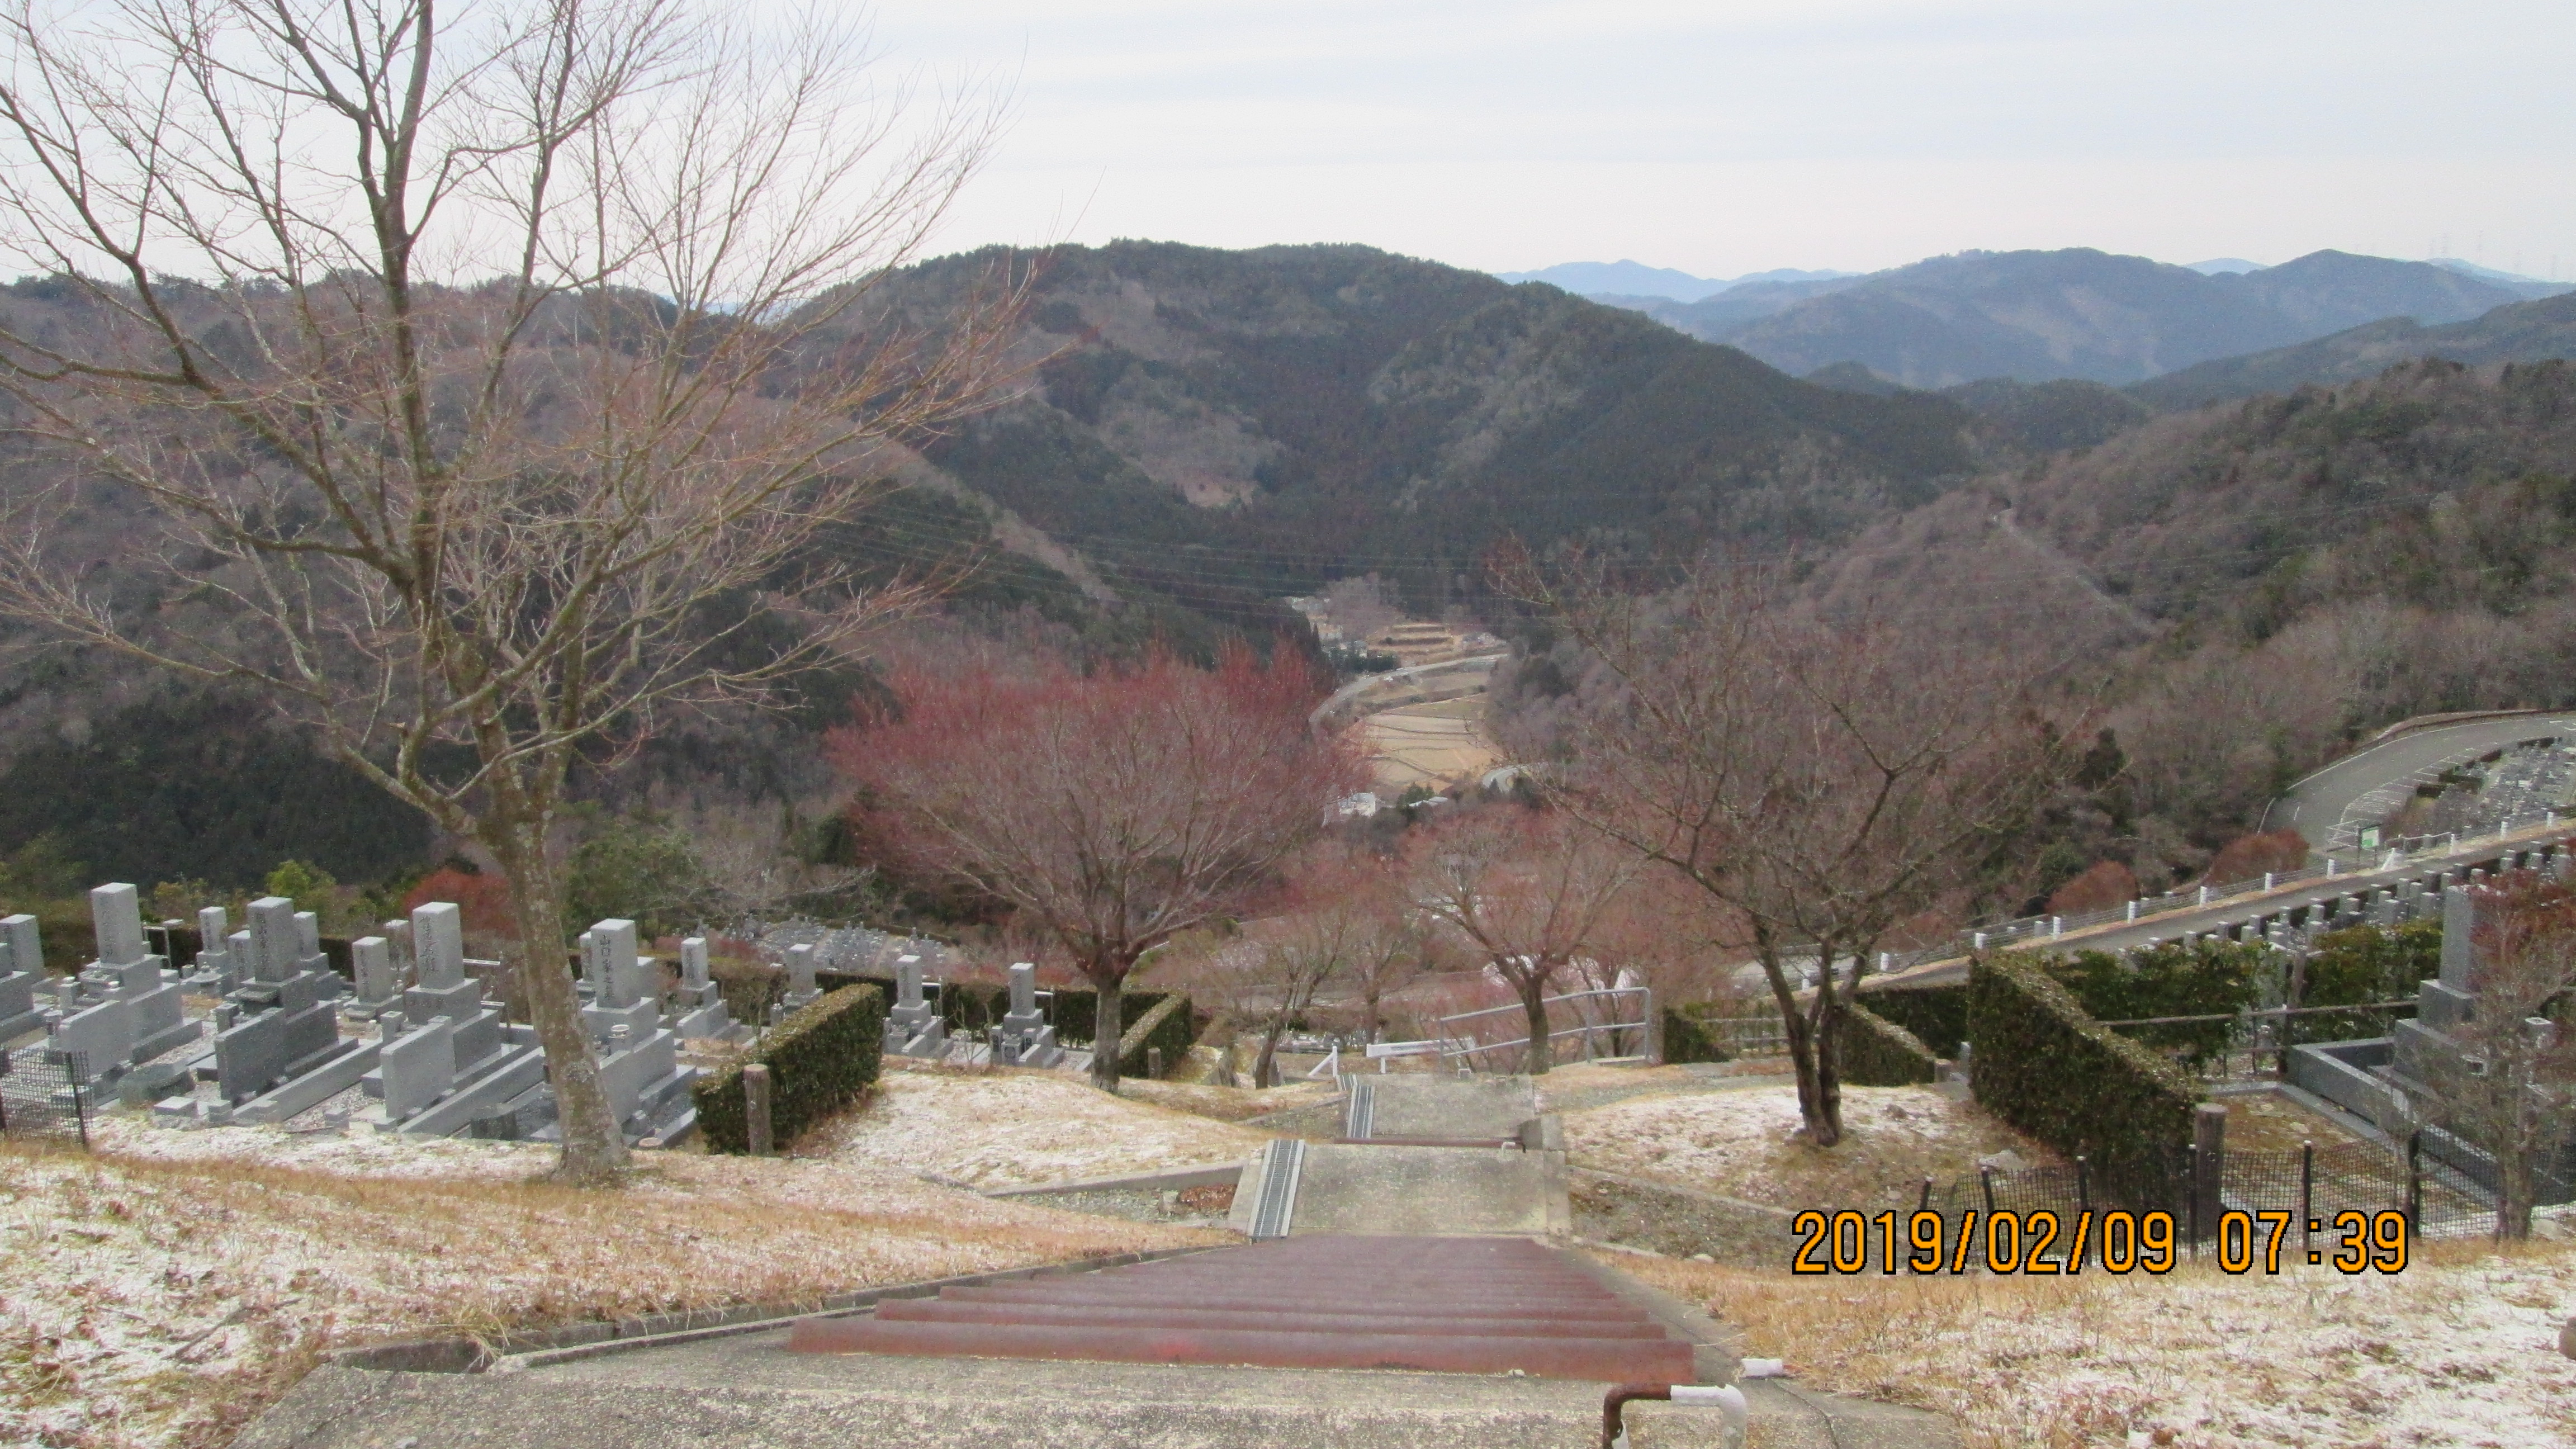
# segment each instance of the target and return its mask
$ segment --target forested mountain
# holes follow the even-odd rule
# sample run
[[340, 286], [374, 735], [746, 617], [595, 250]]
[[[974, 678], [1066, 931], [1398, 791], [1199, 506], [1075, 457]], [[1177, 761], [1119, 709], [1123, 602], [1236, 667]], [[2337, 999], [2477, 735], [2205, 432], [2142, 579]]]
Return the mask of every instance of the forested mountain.
[[2136, 382], [2204, 361], [2282, 347], [2389, 317], [2410, 317], [2429, 326], [2463, 320], [2523, 299], [2524, 292], [2431, 265], [2325, 251], [2252, 272], [2214, 274], [2086, 249], [1956, 254], [1856, 279], [1729, 290], [1699, 303], [1653, 305], [1651, 315], [1704, 340], [1728, 343], [1796, 375], [1848, 361], [1909, 387], [1936, 388], [1997, 376], [2032, 382], [2069, 377], [2116, 384]]
[[2342, 383], [2367, 378], [2404, 361], [2430, 356], [2471, 364], [2538, 361], [2555, 358], [2576, 358], [2576, 292], [2539, 300], [2501, 306], [2470, 321], [2427, 327], [2408, 317], [2392, 317], [2291, 347], [2203, 363], [2130, 387], [2131, 395], [2159, 409], [2184, 408], [2266, 392], [2288, 392], [2305, 385]]
[[[1700, 344], [1635, 314], [1564, 294], [1359, 247], [1274, 248], [1242, 252], [1123, 242], [1042, 256], [1022, 350], [1035, 369], [1024, 394], [925, 451], [946, 486], [992, 502], [1110, 576], [1178, 592], [1214, 582], [1271, 595], [1309, 587], [1336, 573], [1381, 566], [1427, 603], [1445, 594], [1494, 540], [1508, 533], [1541, 544], [1571, 534], [1638, 539], [1840, 537], [1889, 510], [1925, 500], [1978, 464], [1965, 409], [1931, 396], [1870, 397], [1809, 385], [1731, 349]], [[893, 298], [946, 296], [990, 261], [973, 255], [925, 265], [890, 282]]]
[[2415, 714], [2458, 709], [2576, 704], [2576, 363], [2479, 366], [2427, 359], [2366, 380], [2161, 417], [2032, 469], [1991, 475], [1864, 533], [1811, 576], [1818, 599], [1861, 616], [1930, 612], [1991, 640], [2063, 681], [2070, 703], [2099, 705], [2127, 765], [2119, 780], [2069, 806], [2058, 821], [2075, 867], [2112, 854], [2153, 884], [2188, 878], [2218, 845], [2244, 831], [2271, 795], [2369, 729]]

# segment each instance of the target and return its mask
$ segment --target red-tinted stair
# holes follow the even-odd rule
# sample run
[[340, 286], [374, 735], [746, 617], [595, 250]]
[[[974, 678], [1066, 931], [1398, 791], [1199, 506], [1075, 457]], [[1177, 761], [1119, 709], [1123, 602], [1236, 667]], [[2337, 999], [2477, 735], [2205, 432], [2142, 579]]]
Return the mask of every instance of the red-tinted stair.
[[794, 1351], [1312, 1368], [1404, 1369], [1658, 1383], [1692, 1382], [1692, 1344], [1669, 1333], [1643, 1309], [1616, 1295], [1563, 1253], [1524, 1238], [1303, 1237], [1084, 1274], [990, 1287], [945, 1289], [938, 1298], [883, 1301], [871, 1317], [815, 1318], [796, 1324], [788, 1347]]

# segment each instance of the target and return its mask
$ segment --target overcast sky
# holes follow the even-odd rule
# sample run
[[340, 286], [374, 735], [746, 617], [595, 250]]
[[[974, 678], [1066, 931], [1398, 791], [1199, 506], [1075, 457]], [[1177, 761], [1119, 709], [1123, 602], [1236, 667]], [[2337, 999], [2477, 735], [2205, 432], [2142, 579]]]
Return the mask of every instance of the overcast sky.
[[2274, 263], [2323, 247], [2418, 258], [2434, 249], [2526, 274], [2576, 275], [2576, 7], [2563, 0], [2335, 0], [2331, 3], [2051, 0], [1480, 0], [1217, 0], [878, 0], [877, 37], [893, 64], [1007, 85], [1012, 119], [999, 155], [942, 237], [945, 246], [1139, 237], [1223, 246], [1347, 240], [1492, 271], [1623, 257], [1715, 277], [1783, 266], [1869, 270], [1955, 250], [2086, 245], [2184, 263], [2224, 255]]

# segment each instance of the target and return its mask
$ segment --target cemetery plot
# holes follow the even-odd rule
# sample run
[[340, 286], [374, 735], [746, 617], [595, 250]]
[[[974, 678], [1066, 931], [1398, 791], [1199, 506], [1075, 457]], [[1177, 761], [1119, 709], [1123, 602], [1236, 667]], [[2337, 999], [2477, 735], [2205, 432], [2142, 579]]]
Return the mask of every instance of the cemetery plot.
[[1953, 1101], [1927, 1088], [1842, 1088], [1847, 1138], [1833, 1149], [1816, 1150], [1793, 1138], [1801, 1124], [1793, 1085], [1763, 1085], [1683, 1095], [1641, 1097], [1564, 1115], [1570, 1163], [1791, 1210], [1911, 1206], [1926, 1175], [1948, 1182], [1980, 1158], [2007, 1151], [2031, 1165], [2054, 1165], [2055, 1156], [1968, 1102]]
[[1036, 1185], [1188, 1166], [1240, 1163], [1269, 1141], [1267, 1134], [1125, 1097], [1107, 1095], [1061, 1073], [1012, 1072], [976, 1073], [916, 1068], [888, 1070], [870, 1107], [827, 1128], [822, 1152], [836, 1161], [882, 1164], [933, 1173], [978, 1188]]
[[2230, 1277], [2208, 1263], [2185, 1263], [2167, 1277], [1838, 1276], [1824, 1281], [1767, 1270], [1620, 1255], [1607, 1261], [1738, 1326], [1744, 1354], [1782, 1357], [1802, 1387], [1865, 1394], [1953, 1415], [1971, 1444], [2165, 1444], [2180, 1449], [2269, 1449], [2282, 1445], [2531, 1446], [2568, 1443], [2576, 1432], [2576, 1363], [2554, 1352], [2555, 1332], [2576, 1296], [2576, 1249], [2540, 1242], [2500, 1254], [2486, 1245], [2436, 1244], [2420, 1249], [2402, 1275]]
[[1068, 1213], [938, 1188], [902, 1171], [856, 1164], [662, 1154], [626, 1188], [605, 1193], [537, 1183], [554, 1155], [539, 1145], [420, 1138], [358, 1129], [300, 1136], [253, 1128], [161, 1131], [127, 1116], [102, 1122], [95, 1156], [0, 1145], [0, 1261], [7, 1262], [5, 1320], [24, 1353], [0, 1354], [0, 1443], [99, 1443], [158, 1449], [217, 1444], [304, 1371], [314, 1351], [403, 1337], [528, 1328], [692, 1307], [813, 1299], [850, 1288], [1219, 1240], [1212, 1234]]

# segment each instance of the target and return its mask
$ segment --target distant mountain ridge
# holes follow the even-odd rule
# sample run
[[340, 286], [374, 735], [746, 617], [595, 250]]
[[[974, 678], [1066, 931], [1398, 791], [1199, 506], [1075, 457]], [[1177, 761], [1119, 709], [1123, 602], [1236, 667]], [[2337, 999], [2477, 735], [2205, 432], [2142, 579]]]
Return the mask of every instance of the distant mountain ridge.
[[1613, 263], [1581, 262], [1560, 264], [1532, 271], [1497, 273], [1499, 279], [1509, 283], [1543, 282], [1594, 300], [1610, 297], [1685, 302], [1697, 301], [1741, 285], [1757, 283], [1824, 280], [1859, 275], [1840, 271], [1781, 268], [1728, 279], [1701, 278], [1675, 269], [1650, 267], [1629, 259]]
[[2086, 249], [2054, 251], [1965, 252], [1858, 278], [1738, 287], [1694, 303], [1652, 304], [1640, 310], [1696, 337], [1735, 346], [1796, 376], [1847, 361], [1904, 386], [1930, 390], [1996, 376], [2029, 383], [2072, 378], [2117, 385], [2135, 383], [2208, 360], [2270, 350], [2390, 317], [2407, 316], [2431, 326], [2462, 321], [2525, 298], [2521, 292], [2435, 265], [2323, 251], [2260, 270], [2211, 272]]
[[2405, 317], [2390, 317], [2298, 345], [2206, 362], [2134, 385], [2125, 391], [2150, 406], [2170, 411], [2267, 393], [2286, 393], [2308, 385], [2333, 385], [2375, 377], [2388, 368], [2419, 358], [2433, 357], [2466, 364], [2527, 363], [2576, 357], [2576, 291], [2538, 300], [2505, 305], [2468, 321], [2430, 328]]

